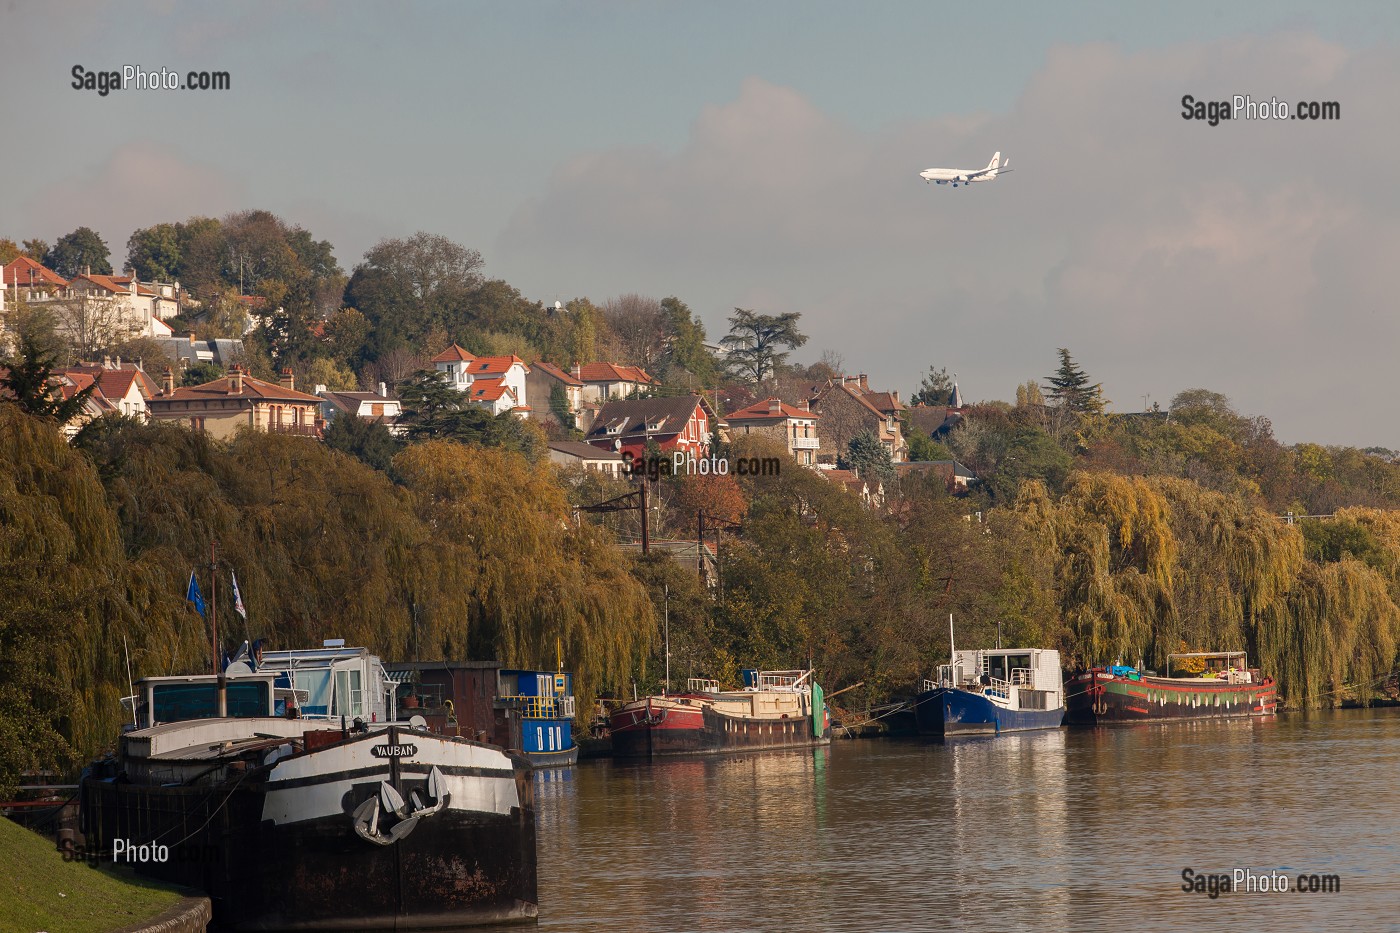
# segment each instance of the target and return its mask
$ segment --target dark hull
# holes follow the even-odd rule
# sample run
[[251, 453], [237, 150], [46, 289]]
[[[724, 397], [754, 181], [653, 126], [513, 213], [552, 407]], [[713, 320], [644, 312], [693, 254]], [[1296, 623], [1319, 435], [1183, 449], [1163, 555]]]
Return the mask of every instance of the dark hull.
[[1059, 728], [1063, 724], [1065, 711], [1061, 709], [1047, 710], [1011, 710], [1000, 708], [984, 697], [966, 690], [941, 688], [922, 693], [915, 699], [915, 716], [920, 734], [949, 737], [968, 735], [993, 735], [1005, 733]]
[[1258, 684], [1227, 684], [1211, 685], [1202, 682], [1144, 676], [1137, 680], [1106, 675], [1099, 671], [1091, 671], [1071, 679], [1067, 685], [1067, 722], [1079, 725], [1166, 721], [1193, 719], [1217, 719], [1272, 715], [1277, 712], [1277, 689], [1270, 679]]
[[[344, 812], [280, 825], [262, 818], [265, 793], [251, 780], [238, 787], [161, 787], [88, 779], [82, 785], [83, 826], [88, 846], [110, 851], [115, 838], [137, 844], [154, 840], [170, 846], [168, 861], [137, 864], [137, 871], [161, 880], [205, 890], [214, 902], [216, 929], [230, 931], [450, 930], [477, 925], [532, 921], [537, 915], [534, 820], [528, 789], [508, 815], [450, 808], [420, 823], [407, 837], [383, 847], [356, 837], [349, 814], [360, 797], [358, 783]], [[370, 779], [366, 788], [371, 795], [378, 782]]]
[[611, 735], [613, 756], [623, 758], [646, 758], [807, 747], [830, 743], [829, 730], [818, 736], [809, 717], [782, 719], [754, 719], [722, 715], [707, 706], [682, 712], [672, 709], [666, 715], [635, 721], [628, 718], [629, 707], [613, 715]]

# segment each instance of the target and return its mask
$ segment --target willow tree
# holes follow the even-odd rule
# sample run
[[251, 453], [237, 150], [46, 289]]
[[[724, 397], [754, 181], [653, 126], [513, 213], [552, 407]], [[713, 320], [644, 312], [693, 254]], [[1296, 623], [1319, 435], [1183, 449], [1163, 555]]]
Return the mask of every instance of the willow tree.
[[586, 703], [602, 687], [621, 687], [656, 637], [657, 621], [645, 588], [630, 574], [627, 558], [596, 527], [572, 522], [565, 495], [549, 466], [532, 464], [516, 452], [434, 440], [411, 447], [394, 460], [394, 469], [403, 478], [422, 521], [432, 528], [431, 546], [443, 568], [461, 568], [462, 585], [449, 588], [426, 610], [425, 639], [460, 655], [494, 656], [511, 665], [553, 668], [558, 651], [575, 674], [575, 693]]

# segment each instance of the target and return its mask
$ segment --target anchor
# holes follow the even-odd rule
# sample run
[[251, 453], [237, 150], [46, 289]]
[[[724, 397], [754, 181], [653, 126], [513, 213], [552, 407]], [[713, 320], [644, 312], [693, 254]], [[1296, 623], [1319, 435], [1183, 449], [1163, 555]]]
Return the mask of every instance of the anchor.
[[[450, 799], [445, 780], [436, 765], [429, 774], [426, 791], [433, 804], [425, 805], [416, 790], [410, 793], [411, 804], [388, 781], [381, 781], [378, 793], [362, 802], [354, 811], [352, 820], [355, 831], [360, 837], [376, 844], [387, 846], [407, 837], [414, 829], [420, 820], [433, 816], [444, 808]], [[395, 817], [399, 820], [385, 833], [380, 831], [381, 812]]]

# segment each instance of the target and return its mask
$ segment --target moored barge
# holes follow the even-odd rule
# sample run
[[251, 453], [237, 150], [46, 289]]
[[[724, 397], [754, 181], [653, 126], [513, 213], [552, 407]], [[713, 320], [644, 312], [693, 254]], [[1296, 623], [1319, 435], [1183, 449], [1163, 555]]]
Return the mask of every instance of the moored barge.
[[1058, 728], [1063, 724], [1065, 712], [1063, 686], [1059, 653], [1052, 649], [994, 649], [952, 651], [952, 663], [940, 667], [938, 681], [926, 680], [913, 705], [919, 734], [946, 737], [981, 735]]
[[420, 716], [397, 722], [392, 688], [378, 659], [362, 649], [332, 647], [304, 652], [275, 652], [220, 675], [148, 678], [137, 683], [133, 728], [121, 737], [118, 754], [93, 765], [81, 783], [81, 826], [87, 848], [101, 852], [142, 851], [149, 856], [134, 867], [150, 877], [206, 890], [214, 904], [216, 929], [234, 931], [452, 930], [475, 925], [532, 921], [537, 915], [535, 828], [529, 763], [491, 744], [429, 732]]
[[799, 671], [745, 671], [746, 686], [741, 690], [721, 691], [716, 680], [690, 678], [686, 693], [654, 695], [636, 700], [614, 711], [609, 718], [613, 754], [617, 757], [636, 758], [804, 747], [830, 743], [830, 721], [821, 687], [813, 680], [813, 670]]
[[[1274, 680], [1249, 667], [1244, 651], [1178, 653], [1169, 655], [1164, 677], [1123, 665], [1094, 668], [1071, 677], [1067, 683], [1068, 723], [1079, 725], [1209, 718], [1226, 718], [1274, 715], [1277, 711], [1277, 689]], [[1178, 668], [1200, 666], [1200, 671], [1190, 671], [1188, 676], [1171, 676], [1174, 662]]]

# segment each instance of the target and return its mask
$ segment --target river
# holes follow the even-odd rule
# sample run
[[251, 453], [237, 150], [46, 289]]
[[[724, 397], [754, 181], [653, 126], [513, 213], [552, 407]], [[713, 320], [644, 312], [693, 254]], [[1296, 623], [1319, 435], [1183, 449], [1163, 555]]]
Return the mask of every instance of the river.
[[[640, 764], [600, 761], [536, 775], [541, 931], [742, 931], [1123, 930], [1400, 931], [1400, 709], [1293, 714], [1268, 719], [1053, 731], [942, 743], [918, 739], [840, 741], [829, 748]], [[1183, 891], [1183, 868], [1202, 874], [1283, 872], [1294, 889], [1297, 875], [1337, 875], [1340, 891], [1207, 894]]]

